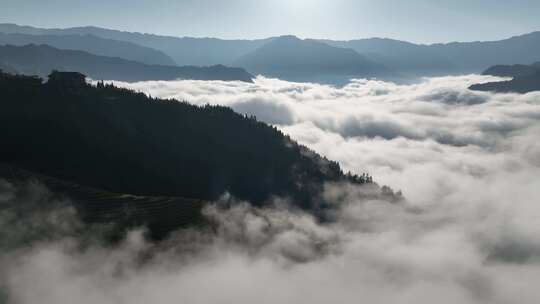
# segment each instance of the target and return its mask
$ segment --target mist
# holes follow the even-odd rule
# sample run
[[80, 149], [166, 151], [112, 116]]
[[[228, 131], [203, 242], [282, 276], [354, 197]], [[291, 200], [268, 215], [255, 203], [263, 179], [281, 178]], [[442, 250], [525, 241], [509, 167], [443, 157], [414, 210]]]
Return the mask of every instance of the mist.
[[[84, 240], [73, 236], [72, 230], [95, 231], [95, 227], [82, 228], [74, 213], [63, 207], [25, 216], [44, 219], [30, 228], [16, 229], [6, 207], [1, 210], [0, 226], [6, 238], [0, 258], [0, 288], [7, 303], [171, 303], [330, 303], [537, 303], [540, 294], [533, 283], [540, 280], [540, 207], [537, 202], [540, 195], [540, 93], [519, 94], [497, 94], [469, 91], [468, 85], [499, 79], [491, 76], [468, 75], [456, 77], [426, 78], [419, 84], [401, 85], [374, 80], [353, 80], [343, 87], [291, 82], [259, 77], [253, 83], [185, 80], [130, 83], [113, 82], [155, 97], [174, 98], [196, 104], [221, 104], [274, 125], [294, 139], [357, 174], [369, 171], [377, 182], [402, 191], [406, 199], [399, 203], [365, 197], [369, 187], [356, 187], [346, 184], [326, 184], [324, 190], [325, 198], [341, 206], [334, 223], [321, 224], [309, 214], [293, 209], [287, 199], [276, 199], [272, 208], [255, 208], [228, 195], [205, 209], [204, 214], [215, 226], [213, 231], [186, 229], [177, 231], [165, 242], [157, 244], [145, 240], [143, 228], [129, 232], [120, 244], [108, 246], [85, 236]], [[21, 202], [33, 204], [44, 200], [56, 204], [58, 200], [40, 185], [22, 186], [3, 181], [0, 185], [0, 204], [7, 207]]]

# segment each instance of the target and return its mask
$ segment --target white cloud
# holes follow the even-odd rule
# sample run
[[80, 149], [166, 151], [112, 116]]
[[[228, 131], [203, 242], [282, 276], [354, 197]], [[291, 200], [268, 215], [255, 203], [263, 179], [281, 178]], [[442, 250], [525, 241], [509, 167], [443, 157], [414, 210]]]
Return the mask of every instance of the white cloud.
[[501, 94], [495, 95], [483, 92], [474, 92], [466, 89], [470, 84], [494, 80], [494, 77], [471, 75], [458, 77], [444, 77], [427, 79], [422, 83], [411, 85], [399, 85], [378, 81], [356, 80], [341, 88], [308, 83], [295, 83], [259, 77], [253, 84], [239, 82], [165, 81], [144, 82], [131, 84], [116, 82], [117, 84], [147, 93], [153, 96], [183, 100], [196, 104], [219, 104], [231, 107], [239, 112], [256, 116], [261, 120], [274, 124], [292, 126], [308, 122], [327, 132], [336, 133], [346, 138], [359, 137], [394, 139], [400, 137], [416, 140], [421, 139], [432, 139], [443, 144], [491, 146], [506, 133], [534, 124], [538, 118], [538, 93], [528, 94], [522, 97], [512, 94]]
[[[320, 224], [308, 215], [282, 207], [260, 210], [241, 203], [231, 209], [209, 208], [206, 215], [216, 223], [216, 233], [181, 231], [170, 242], [158, 246], [145, 243], [136, 232], [118, 248], [91, 247], [81, 251], [64, 239], [42, 243], [8, 260], [2, 255], [3, 274], [0, 283], [15, 303], [171, 303], [330, 303], [537, 303], [540, 295], [534, 283], [540, 280], [540, 204], [540, 92], [523, 95], [473, 92], [466, 89], [471, 83], [489, 81], [490, 77], [470, 75], [427, 79], [417, 85], [398, 85], [377, 81], [357, 80], [342, 88], [259, 78], [253, 83], [185, 81], [118, 84], [161, 97], [172, 97], [198, 104], [222, 104], [274, 124], [300, 142], [357, 173], [370, 172], [378, 182], [404, 191], [407, 201], [399, 204], [366, 198], [366, 188], [356, 188], [346, 185], [326, 185], [325, 194], [344, 207], [333, 224]], [[1, 200], [10, 201], [15, 192], [6, 190]], [[1, 189], [13, 189], [10, 185], [0, 184]]]

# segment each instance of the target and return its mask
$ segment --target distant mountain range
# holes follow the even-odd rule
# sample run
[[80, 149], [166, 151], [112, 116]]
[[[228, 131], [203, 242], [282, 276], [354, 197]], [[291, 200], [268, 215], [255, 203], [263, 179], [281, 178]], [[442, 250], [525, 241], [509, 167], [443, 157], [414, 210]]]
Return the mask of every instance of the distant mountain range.
[[430, 47], [425, 45], [419, 45], [407, 42], [397, 40], [377, 38], [372, 38], [368, 39], [364, 39], [345, 41], [319, 40], [323, 42], [338, 47], [350, 48], [376, 62], [382, 63], [395, 71], [416, 76], [428, 76], [442, 74], [452, 74], [459, 73], [458, 66], [449, 58], [430, 49]]
[[128, 42], [103, 38], [92, 35], [40, 35], [18, 34], [12, 34], [0, 33], [0, 45], [10, 45], [21, 46], [31, 44], [45, 44], [59, 49], [78, 50], [88, 52], [97, 55], [111, 57], [117, 57], [152, 65], [167, 65], [172, 66], [176, 65], [174, 60], [161, 51]]
[[283, 36], [274, 39], [250, 53], [241, 57], [232, 64], [236, 66], [240, 66], [254, 73], [290, 80], [304, 80], [330, 82], [342, 78], [346, 81], [352, 78], [383, 76], [390, 76], [391, 72], [384, 66], [370, 60], [351, 49], [335, 47], [313, 40], [302, 40], [294, 36]]
[[94, 55], [83, 51], [67, 50], [62, 50], [46, 45], [32, 45], [22, 46], [0, 46], [0, 62], [7, 67], [6, 72], [13, 70], [23, 74], [45, 77], [54, 70], [65, 71], [75, 71], [80, 72], [93, 79], [129, 81], [189, 79], [202, 80], [234, 80], [252, 82], [253, 76], [240, 68], [231, 68], [219, 65], [209, 67], [149, 65], [116, 57], [109, 57]]
[[[113, 41], [134, 44], [141, 47], [141, 54], [137, 57], [147, 58], [142, 50], [152, 49], [171, 58], [178, 65], [192, 65], [203, 66], [219, 64], [242, 67], [252, 74], [261, 73], [268, 76], [285, 76], [299, 80], [332, 80], [337, 73], [340, 78], [351, 75], [366, 77], [376, 77], [385, 79], [445, 75], [453, 74], [478, 73], [493, 65], [530, 64], [540, 60], [540, 32], [535, 32], [498, 41], [478, 42], [459, 42], [425, 45], [396, 40], [376, 38], [345, 41], [325, 40], [302, 40], [290, 36], [253, 40], [228, 40], [209, 38], [172, 37], [119, 31], [94, 27], [79, 27], [63, 29], [45, 29], [9, 24], [0, 24], [0, 33], [12, 34], [33, 35], [36, 43], [45, 43], [43, 36], [52, 41], [51, 36], [72, 36], [104, 39], [112, 45]], [[118, 51], [117, 57], [143, 62], [141, 58], [135, 59], [133, 54], [122, 54]], [[85, 47], [84, 51], [96, 54], [99, 51]], [[57, 41], [59, 48], [70, 47], [67, 43], [62, 45]], [[161, 54], [156, 60], [165, 60]], [[295, 63], [294, 68], [286, 63]], [[344, 67], [348, 62], [352, 67]], [[24, 36], [27, 40], [33, 37]], [[276, 58], [272, 58], [272, 52]]]
[[383, 63], [388, 67], [404, 73], [408, 73], [420, 76], [471, 73], [478, 73], [496, 64], [529, 64], [540, 60], [540, 32], [531, 33], [498, 41], [476, 42], [456, 42], [444, 44], [421, 45], [389, 39], [381, 39], [377, 38], [346, 41], [338, 41], [324, 40], [329, 44], [342, 47], [349, 47], [375, 61]]
[[540, 91], [540, 61], [531, 65], [510, 65], [512, 66], [499, 65], [491, 67], [482, 73], [485, 75], [489, 75], [503, 77], [512, 77], [513, 79], [508, 81], [492, 82], [472, 85], [469, 89], [483, 91], [504, 92], [527, 93], [535, 91]]
[[0, 24], [0, 32], [7, 33], [15, 33], [35, 35], [91, 35], [108, 39], [128, 42], [162, 51], [173, 59], [177, 65], [191, 65], [204, 66], [222, 64], [227, 65], [240, 57], [254, 50], [261, 46], [272, 39], [254, 40], [226, 40], [210, 38], [195, 38], [185, 37], [181, 38], [175, 37], [121, 31], [89, 26], [85, 27], [78, 27], [63, 29], [45, 29], [26, 26], [21, 26], [13, 24]]

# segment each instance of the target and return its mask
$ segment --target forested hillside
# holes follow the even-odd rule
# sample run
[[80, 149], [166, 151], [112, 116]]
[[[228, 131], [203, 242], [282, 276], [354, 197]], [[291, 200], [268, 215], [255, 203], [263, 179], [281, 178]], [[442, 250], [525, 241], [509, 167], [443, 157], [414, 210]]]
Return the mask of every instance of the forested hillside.
[[54, 72], [46, 84], [40, 78], [1, 74], [0, 81], [1, 102], [0, 130], [11, 130], [3, 134], [0, 162], [12, 163], [28, 169], [73, 182], [114, 192], [144, 195], [177, 196], [214, 201], [226, 192], [256, 204], [263, 204], [274, 195], [292, 198], [293, 203], [305, 208], [319, 208], [317, 198], [324, 182], [347, 181], [360, 184], [364, 181], [357, 177], [343, 174], [339, 165], [299, 145], [275, 128], [259, 121], [254, 117], [246, 117], [221, 106], [196, 106], [175, 100], [164, 100], [149, 98], [143, 94], [100, 83], [97, 87], [86, 84], [82, 74]]
[[498, 92], [505, 93], [527, 93], [535, 91], [540, 91], [540, 61], [531, 65], [497, 65], [489, 68], [483, 72], [483, 75], [487, 75], [503, 77], [512, 77], [513, 79], [506, 81], [491, 82], [479, 84], [475, 84], [469, 87], [473, 90]]

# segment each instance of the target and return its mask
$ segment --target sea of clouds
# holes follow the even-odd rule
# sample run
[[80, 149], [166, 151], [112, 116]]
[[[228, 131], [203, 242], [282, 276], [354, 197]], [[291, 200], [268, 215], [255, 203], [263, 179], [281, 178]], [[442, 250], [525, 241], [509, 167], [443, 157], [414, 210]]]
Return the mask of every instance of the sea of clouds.
[[[291, 82], [258, 77], [254, 83], [207, 81], [164, 81], [114, 84], [164, 98], [174, 98], [196, 104], [221, 104], [274, 125], [296, 140], [355, 173], [370, 172], [378, 183], [403, 191], [406, 201], [399, 203], [365, 199], [362, 188], [336, 184], [325, 185], [324, 195], [342, 206], [335, 223], [320, 224], [308, 214], [292, 210], [276, 201], [276, 208], [258, 209], [237, 201], [231, 209], [218, 203], [205, 209], [206, 217], [215, 223], [216, 231], [182, 230], [163, 243], [154, 244], [146, 242], [141, 231], [132, 231], [120, 245], [111, 247], [94, 243], [83, 245], [70, 235], [20, 242], [0, 242], [0, 288], [9, 303], [410, 303], [539, 303], [540, 292], [536, 286], [540, 276], [540, 92], [518, 95], [468, 91], [468, 85], [495, 80], [488, 76], [469, 75], [454, 77], [427, 78], [418, 84], [402, 85], [373, 80], [355, 80], [343, 87]], [[72, 212], [61, 209], [47, 214], [33, 227], [17, 225], [11, 229], [14, 217], [2, 210], [0, 225], [6, 236], [17, 239], [22, 235], [34, 235], [52, 225], [81, 227], [72, 217]], [[0, 184], [0, 203], [8, 204], [21, 199], [34, 200], [44, 195], [22, 195], [34, 189], [18, 189], [6, 181]], [[224, 195], [223, 201], [235, 200]]]

